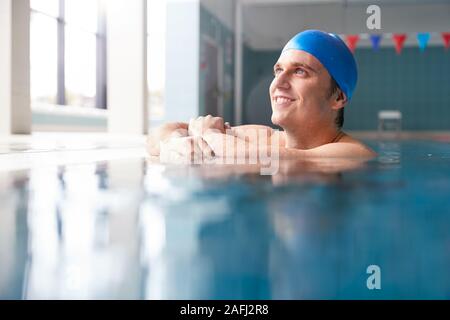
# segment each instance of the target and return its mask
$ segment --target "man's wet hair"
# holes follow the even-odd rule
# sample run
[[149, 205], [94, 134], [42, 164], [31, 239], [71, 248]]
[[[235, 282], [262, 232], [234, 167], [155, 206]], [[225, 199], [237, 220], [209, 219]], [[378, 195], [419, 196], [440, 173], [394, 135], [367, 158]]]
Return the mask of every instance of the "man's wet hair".
[[[335, 123], [336, 125], [339, 129], [342, 128], [344, 121], [344, 108], [340, 108], [337, 112], [337, 115], [335, 119]], [[329, 93], [329, 97], [330, 97], [337, 93], [341, 90], [339, 87], [339, 86], [333, 77], [331, 77], [331, 84]]]

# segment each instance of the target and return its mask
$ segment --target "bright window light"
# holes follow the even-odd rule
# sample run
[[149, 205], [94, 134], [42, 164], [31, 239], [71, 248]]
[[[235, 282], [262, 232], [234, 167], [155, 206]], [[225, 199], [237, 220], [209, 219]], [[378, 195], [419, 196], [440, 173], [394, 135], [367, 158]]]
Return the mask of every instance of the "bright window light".
[[31, 67], [30, 72], [31, 97], [32, 101], [42, 103], [56, 104], [57, 90], [57, 23], [55, 19], [36, 12], [31, 12], [30, 51], [31, 51], [30, 60]]
[[147, 2], [147, 30], [148, 34], [147, 43], [147, 73], [149, 96], [149, 102], [150, 116], [152, 119], [163, 117], [164, 113], [164, 100], [165, 78], [165, 42], [166, 20], [166, 0], [151, 0]]

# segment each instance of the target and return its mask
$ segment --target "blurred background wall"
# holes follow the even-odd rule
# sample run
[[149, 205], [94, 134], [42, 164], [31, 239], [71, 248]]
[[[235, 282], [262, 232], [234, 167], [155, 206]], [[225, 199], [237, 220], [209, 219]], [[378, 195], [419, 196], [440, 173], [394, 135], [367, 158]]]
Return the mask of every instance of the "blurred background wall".
[[[247, 6], [244, 11], [243, 102], [243, 123], [258, 123], [270, 125], [270, 103], [267, 89], [272, 79], [272, 67], [278, 58], [282, 47], [295, 33], [308, 28], [320, 29], [339, 34], [345, 39], [346, 34], [378, 33], [383, 35], [379, 49], [373, 49], [368, 38], [360, 39], [354, 52], [359, 70], [358, 84], [353, 98], [346, 108], [344, 128], [354, 130], [376, 130], [378, 123], [377, 114], [379, 110], [391, 109], [401, 111], [403, 116], [403, 130], [448, 130], [450, 126], [450, 50], [444, 48], [440, 32], [450, 31], [450, 1], [315, 1], [287, 1], [276, 4], [261, 1]], [[378, 3], [381, 9], [381, 30], [368, 30], [366, 24], [368, 4]], [[393, 33], [404, 33], [408, 36], [400, 54], [396, 53], [391, 37]], [[419, 47], [416, 37], [417, 32], [429, 32], [431, 36], [426, 49], [422, 52]], [[262, 21], [273, 21], [268, 23]]]

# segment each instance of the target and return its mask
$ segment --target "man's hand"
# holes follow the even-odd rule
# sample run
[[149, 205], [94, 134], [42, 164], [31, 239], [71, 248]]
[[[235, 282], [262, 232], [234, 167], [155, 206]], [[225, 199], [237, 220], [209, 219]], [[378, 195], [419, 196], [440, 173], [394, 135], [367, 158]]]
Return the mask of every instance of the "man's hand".
[[188, 124], [186, 123], [174, 122], [176, 123], [168, 123], [161, 126], [152, 130], [148, 136], [147, 143], [147, 150], [151, 156], [159, 156], [160, 152], [160, 143], [174, 137], [183, 137], [188, 136]]
[[174, 137], [160, 143], [160, 158], [162, 162], [175, 163], [192, 163], [201, 162], [206, 159], [210, 159], [214, 156], [214, 152], [202, 137], [198, 136], [189, 136], [185, 137]]
[[219, 117], [215, 117], [208, 115], [204, 117], [201, 116], [196, 119], [191, 119], [189, 123], [188, 130], [190, 136], [201, 136], [209, 130], [214, 129], [216, 132], [225, 133], [225, 130], [230, 128], [229, 124], [224, 122], [223, 118]]
[[[183, 146], [188, 143], [189, 139], [182, 139], [176, 143], [175, 141], [177, 137], [180, 138], [188, 137], [188, 135], [195, 137], [201, 137], [203, 133], [211, 129], [216, 129], [223, 133], [227, 129], [231, 129], [230, 123], [226, 122], [224, 123], [222, 118], [218, 117], [207, 116], [205, 117], [200, 117], [194, 120], [191, 120], [190, 124], [178, 122], [165, 124], [152, 130], [148, 136], [147, 145], [148, 152], [152, 156], [160, 156], [160, 147], [165, 145], [165, 150], [168, 151], [170, 147], [175, 152], [175, 147], [177, 144]], [[213, 153], [211, 149], [202, 138], [201, 142], [198, 138], [195, 142], [202, 147], [202, 154], [207, 157]], [[186, 155], [185, 150], [179, 154]]]

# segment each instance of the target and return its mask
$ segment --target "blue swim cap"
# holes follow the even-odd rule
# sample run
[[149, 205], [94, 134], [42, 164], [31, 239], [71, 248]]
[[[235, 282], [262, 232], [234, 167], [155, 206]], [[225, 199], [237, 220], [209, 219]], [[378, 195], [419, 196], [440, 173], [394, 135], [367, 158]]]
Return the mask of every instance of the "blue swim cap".
[[306, 30], [295, 35], [285, 46], [281, 52], [291, 49], [302, 50], [312, 55], [320, 61], [334, 79], [346, 96], [348, 100], [350, 100], [356, 85], [357, 79], [357, 67], [353, 55], [347, 46], [337, 35], [317, 30]]

